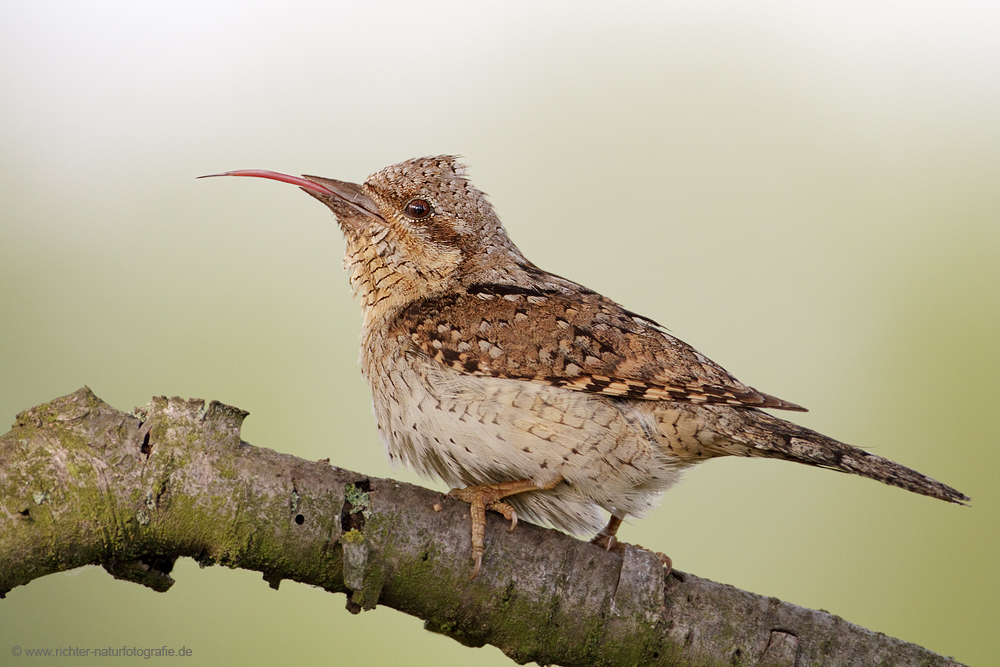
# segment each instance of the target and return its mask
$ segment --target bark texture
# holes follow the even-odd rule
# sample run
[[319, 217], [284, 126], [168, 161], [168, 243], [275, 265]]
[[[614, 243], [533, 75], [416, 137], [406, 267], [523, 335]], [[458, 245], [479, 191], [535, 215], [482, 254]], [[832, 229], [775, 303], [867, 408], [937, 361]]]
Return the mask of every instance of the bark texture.
[[489, 516], [483, 573], [470, 584], [469, 506], [420, 487], [368, 476], [249, 445], [239, 438], [245, 412], [216, 402], [159, 397], [130, 414], [116, 410], [85, 389], [20, 413], [12, 430], [0, 437], [0, 595], [39, 576], [98, 563], [114, 576], [165, 592], [173, 582], [169, 574], [177, 557], [190, 556], [199, 562], [260, 571], [273, 588], [286, 578], [348, 595], [347, 607], [356, 612], [381, 604], [424, 619], [427, 627], [470, 646], [495, 645], [518, 663], [573, 665], [726, 665], [807, 667], [816, 665], [949, 666], [960, 664], [915, 645], [866, 630], [827, 613], [807, 609], [679, 572], [667, 574], [655, 554], [627, 546], [624, 555], [607, 552], [558, 532], [523, 523], [511, 534], [500, 516]]

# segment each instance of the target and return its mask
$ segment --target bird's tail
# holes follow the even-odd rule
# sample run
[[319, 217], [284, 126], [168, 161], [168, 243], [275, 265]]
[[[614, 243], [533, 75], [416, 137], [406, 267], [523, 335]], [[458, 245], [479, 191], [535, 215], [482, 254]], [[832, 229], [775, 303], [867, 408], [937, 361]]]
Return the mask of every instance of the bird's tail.
[[812, 430], [759, 411], [745, 409], [731, 412], [724, 421], [726, 434], [733, 442], [719, 453], [784, 459], [862, 476], [924, 495], [962, 505], [971, 499], [955, 489], [892, 461], [838, 441]]

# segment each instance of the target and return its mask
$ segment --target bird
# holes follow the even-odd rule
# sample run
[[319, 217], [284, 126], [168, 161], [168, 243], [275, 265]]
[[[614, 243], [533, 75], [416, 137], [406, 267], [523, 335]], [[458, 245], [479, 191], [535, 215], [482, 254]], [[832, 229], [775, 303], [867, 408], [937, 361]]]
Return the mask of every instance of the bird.
[[360, 366], [369, 386], [378, 433], [390, 460], [452, 486], [447, 495], [470, 503], [472, 580], [480, 573], [485, 550], [485, 511], [500, 512], [514, 529], [520, 517], [577, 535], [594, 534], [591, 542], [607, 550], [619, 546], [616, 534], [626, 516], [641, 517], [687, 468], [720, 455], [782, 459], [862, 476], [959, 505], [970, 500], [963, 493], [906, 467], [775, 416], [763, 410], [806, 411], [801, 406], [751, 388], [657, 323], [582, 285], [546, 271], [529, 261], [510, 239], [488, 198], [469, 181], [466, 168], [455, 155], [415, 158], [381, 169], [359, 184], [315, 176], [295, 176], [253, 168], [209, 175], [266, 178], [296, 185], [332, 210], [346, 239], [344, 263], [363, 313]]

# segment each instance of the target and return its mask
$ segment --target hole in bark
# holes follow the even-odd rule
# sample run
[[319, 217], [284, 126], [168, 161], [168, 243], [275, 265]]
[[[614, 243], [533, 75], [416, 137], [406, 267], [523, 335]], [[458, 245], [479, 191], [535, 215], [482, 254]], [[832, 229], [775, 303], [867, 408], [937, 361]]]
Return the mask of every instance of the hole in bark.
[[305, 521], [305, 517], [301, 514], [297, 514], [294, 520], [297, 525], [303, 525]]
[[348, 532], [352, 530], [357, 530], [363, 532], [365, 522], [363, 516], [360, 512], [356, 513], [351, 513], [351, 509], [352, 507], [350, 503], [345, 502], [341, 518], [342, 528], [343, 532]]
[[343, 505], [341, 519], [342, 531], [347, 532], [353, 530], [364, 531], [366, 514], [370, 513], [368, 495], [371, 489], [370, 481], [366, 479], [352, 483], [347, 489], [348, 493]]
[[20, 515], [26, 517], [30, 517], [30, 510], [31, 509], [27, 508], [19, 512]]
[[142, 444], [140, 448], [141, 453], [148, 457], [152, 450], [152, 446], [150, 443], [150, 434], [148, 431], [144, 436]]
[[740, 648], [736, 648], [732, 655], [731, 662], [734, 665], [738, 665], [742, 656], [742, 652]]

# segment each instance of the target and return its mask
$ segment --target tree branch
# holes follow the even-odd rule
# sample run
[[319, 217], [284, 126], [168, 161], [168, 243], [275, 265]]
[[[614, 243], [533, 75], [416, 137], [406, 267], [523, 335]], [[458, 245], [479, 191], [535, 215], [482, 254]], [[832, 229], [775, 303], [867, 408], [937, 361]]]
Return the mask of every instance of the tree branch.
[[261, 572], [274, 589], [285, 578], [348, 594], [348, 608], [356, 612], [382, 604], [424, 619], [428, 628], [471, 646], [496, 645], [515, 661], [567, 665], [959, 665], [918, 646], [875, 633], [824, 612], [813, 611], [678, 572], [667, 575], [655, 555], [630, 546], [619, 556], [557, 532], [522, 523], [512, 534], [498, 516], [489, 516], [483, 573], [470, 584], [469, 506], [422, 487], [376, 478], [252, 446], [239, 439], [245, 412], [216, 402], [159, 397], [131, 415], [113, 409], [85, 388], [19, 414], [13, 429], [0, 438], [0, 595], [41, 576], [97, 563], [114, 576], [165, 592], [173, 582], [169, 575], [177, 557]]

